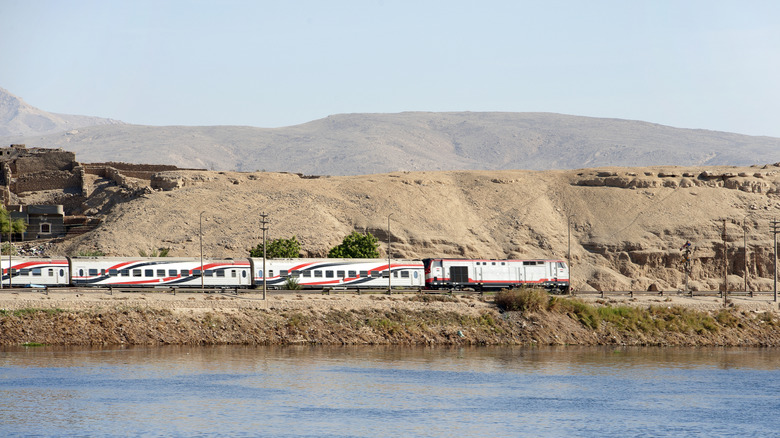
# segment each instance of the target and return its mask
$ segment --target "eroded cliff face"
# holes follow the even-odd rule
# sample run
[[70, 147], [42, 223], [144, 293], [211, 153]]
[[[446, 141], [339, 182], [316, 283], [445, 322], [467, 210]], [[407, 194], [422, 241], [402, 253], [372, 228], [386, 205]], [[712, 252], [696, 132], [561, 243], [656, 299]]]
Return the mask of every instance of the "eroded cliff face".
[[780, 215], [780, 163], [772, 165], [747, 167], [696, 167], [610, 168], [539, 172], [525, 171], [412, 172], [342, 177], [313, 177], [296, 174], [261, 172], [165, 172], [151, 178], [150, 190], [113, 208], [97, 230], [52, 249], [62, 255], [85, 249], [98, 249], [109, 255], [132, 256], [152, 248], [170, 247], [172, 256], [199, 255], [199, 234], [202, 223], [204, 257], [242, 257], [261, 240], [259, 213], [268, 213], [270, 221], [269, 239], [296, 236], [303, 246], [302, 256], [323, 256], [353, 230], [370, 232], [380, 239], [380, 252], [386, 251], [389, 236], [393, 258], [420, 258], [438, 256], [494, 258], [567, 258], [570, 250], [574, 288], [605, 290], [683, 289], [685, 279], [682, 245], [690, 240], [692, 252], [689, 286], [696, 291], [721, 289], [726, 265], [730, 290], [744, 289], [746, 242], [748, 287], [753, 290], [771, 290], [773, 272], [773, 249], [769, 221]]

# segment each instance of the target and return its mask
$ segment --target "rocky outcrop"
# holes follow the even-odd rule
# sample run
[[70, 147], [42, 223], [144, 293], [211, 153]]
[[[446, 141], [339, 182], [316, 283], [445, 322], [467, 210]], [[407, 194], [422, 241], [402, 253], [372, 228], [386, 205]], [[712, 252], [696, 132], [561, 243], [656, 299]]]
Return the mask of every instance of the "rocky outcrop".
[[572, 183], [575, 185], [593, 187], [612, 187], [628, 189], [656, 188], [660, 187], [673, 188], [720, 187], [752, 193], [769, 194], [780, 194], [780, 170], [772, 170], [777, 165], [770, 165], [751, 173], [745, 172], [716, 171], [706, 170], [697, 174], [689, 171], [683, 172], [668, 170], [663, 170], [656, 172], [644, 172], [639, 175], [635, 172], [601, 171], [582, 172], [577, 174], [578, 178]]

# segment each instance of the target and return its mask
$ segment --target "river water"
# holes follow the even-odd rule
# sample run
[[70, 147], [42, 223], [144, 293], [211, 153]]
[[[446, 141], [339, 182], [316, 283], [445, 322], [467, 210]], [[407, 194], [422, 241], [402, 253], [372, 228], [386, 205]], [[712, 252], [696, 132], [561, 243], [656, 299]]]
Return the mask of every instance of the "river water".
[[91, 348], [20, 347], [0, 349], [0, 436], [271, 436], [275, 437], [474, 436], [504, 437], [509, 436], [776, 436], [780, 431], [780, 350], [771, 349], [669, 348], [495, 348], [301, 347], [185, 347]]

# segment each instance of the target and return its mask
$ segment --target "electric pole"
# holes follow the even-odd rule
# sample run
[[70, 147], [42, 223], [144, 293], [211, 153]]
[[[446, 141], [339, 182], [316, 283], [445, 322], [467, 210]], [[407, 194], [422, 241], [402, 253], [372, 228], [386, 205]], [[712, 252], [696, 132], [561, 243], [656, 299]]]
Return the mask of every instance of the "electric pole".
[[267, 286], [266, 279], [267, 275], [266, 274], [266, 233], [268, 229], [267, 224], [267, 214], [264, 212], [260, 214], [262, 224], [261, 229], [263, 233], [262, 235], [263, 255], [263, 267], [262, 271], [263, 279], [263, 300], [266, 300]]
[[726, 241], [727, 237], [726, 221], [724, 218], [723, 223], [723, 230], [722, 235], [724, 255], [724, 283], [723, 290], [724, 306], [728, 305], [727, 304], [728, 278], [728, 266], [727, 243]]
[[776, 219], [770, 221], [770, 228], [773, 233], [774, 237], [774, 258], [773, 262], [774, 280], [774, 302], [777, 302], [777, 280], [778, 276], [777, 271], [777, 235], [780, 230], [780, 221]]

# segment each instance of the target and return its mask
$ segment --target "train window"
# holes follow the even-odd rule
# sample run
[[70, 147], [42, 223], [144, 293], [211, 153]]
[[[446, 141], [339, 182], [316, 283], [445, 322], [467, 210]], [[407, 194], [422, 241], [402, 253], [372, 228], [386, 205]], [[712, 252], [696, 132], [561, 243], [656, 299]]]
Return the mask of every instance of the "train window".
[[300, 277], [300, 271], [298, 270], [294, 270], [290, 272], [290, 276], [293, 277]]
[[100, 274], [103, 276], [107, 275], [106, 274], [106, 269], [101, 269]]
[[501, 262], [502, 267], [504, 264], [505, 266], [505, 262]]
[[496, 262], [491, 262], [491, 265], [496, 265]]
[[385, 271], [381, 273], [382, 278], [389, 278], [390, 274], [389, 271]]
[[145, 269], [144, 272], [144, 276], [147, 277], [154, 277], [154, 270], [152, 269]]
[[258, 270], [257, 273], [257, 277], [263, 277], [263, 272], [262, 270]]
[[41, 276], [42, 274], [41, 269], [39, 268], [33, 268], [32, 271], [32, 275], [35, 276]]
[[119, 271], [121, 277], [122, 276], [130, 276], [130, 270], [128, 269], [123, 269]]
[[396, 272], [393, 272], [393, 276], [394, 278], [398, 278], [398, 271], [394, 271]]
[[97, 276], [98, 274], [98, 269], [90, 269], [88, 270], [89, 276]]
[[177, 276], [177, 271], [174, 269], [169, 269], [168, 271], [168, 275], [169, 277], [173, 277]]
[[[190, 271], [186, 269], [182, 269], [184, 270], [180, 270], [180, 275], [185, 277], [190, 275]], [[175, 276], [175, 273], [174, 274]]]
[[334, 276], [334, 271], [330, 270], [326, 270], [328, 271], [325, 271], [325, 277], [328, 278], [333, 278]]
[[225, 271], [223, 270], [217, 270], [216, 272], [216, 276], [219, 277], [225, 277]]
[[109, 276], [118, 276], [119, 272], [117, 269], [109, 269]]
[[136, 269], [132, 270], [132, 276], [135, 277], [141, 277], [142, 275], [142, 270], [140, 269]]
[[320, 270], [315, 270], [314, 273], [314, 277], [318, 278], [322, 277], [322, 271]]
[[280, 270], [280, 276], [284, 277], [288, 276], [288, 270]]
[[369, 271], [360, 271], [359, 276], [363, 278], [367, 278], [369, 275]]
[[303, 277], [307, 277], [305, 278], [311, 277], [311, 271], [305, 270], [301, 272], [302, 276]]
[[54, 270], [52, 269], [48, 269], [48, 275], [49, 277], [53, 277], [54, 275]]
[[401, 277], [404, 278], [409, 278], [409, 271], [402, 271], [401, 273]]
[[213, 277], [214, 275], [214, 271], [210, 270], [205, 270], [205, 274], [204, 272], [205, 277]]
[[195, 269], [192, 271], [192, 275], [195, 276], [201, 276], [201, 270], [199, 269]]
[[345, 276], [345, 271], [341, 270], [340, 271], [336, 271], [336, 277], [339, 278], [344, 278]]
[[558, 262], [558, 268], [563, 269], [564, 267], [564, 263], [562, 262]]
[[166, 272], [165, 269], [158, 269], [156, 273], [157, 273], [157, 277], [164, 277], [166, 276]]
[[348, 277], [351, 278], [355, 278], [356, 276], [356, 271], [348, 271]]
[[418, 277], [418, 272], [416, 271], [414, 271], [413, 276], [416, 280]]
[[[29, 275], [29, 270], [25, 269], [22, 269], [21, 275]], [[84, 275], [84, 269], [79, 269], [79, 277], [83, 277]]]
[[60, 277], [64, 277], [65, 273], [64, 274], [64, 269], [60, 269], [59, 273]]
[[247, 276], [247, 272], [246, 270], [242, 270], [242, 278], [246, 278]]
[[269, 277], [273, 278], [274, 276], [273, 270], [268, 270], [268, 277]]
[[230, 273], [231, 271], [231, 276], [232, 278], [236, 278], [237, 277], [237, 273], [236, 270], [231, 270]]

